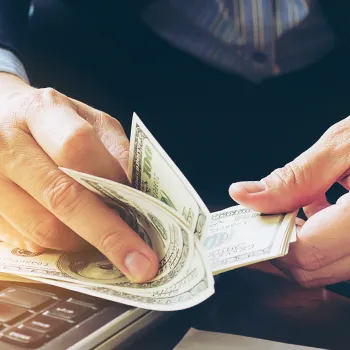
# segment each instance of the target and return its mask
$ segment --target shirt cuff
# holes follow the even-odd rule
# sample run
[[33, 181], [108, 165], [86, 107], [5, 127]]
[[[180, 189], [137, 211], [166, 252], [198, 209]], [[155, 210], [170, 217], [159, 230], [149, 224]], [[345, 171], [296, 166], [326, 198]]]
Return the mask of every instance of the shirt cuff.
[[29, 79], [28, 78], [24, 67], [20, 60], [17, 57], [17, 56], [10, 51], [6, 49], [2, 48], [0, 48], [0, 72], [12, 73], [13, 74], [18, 76], [28, 83], [29, 83]]

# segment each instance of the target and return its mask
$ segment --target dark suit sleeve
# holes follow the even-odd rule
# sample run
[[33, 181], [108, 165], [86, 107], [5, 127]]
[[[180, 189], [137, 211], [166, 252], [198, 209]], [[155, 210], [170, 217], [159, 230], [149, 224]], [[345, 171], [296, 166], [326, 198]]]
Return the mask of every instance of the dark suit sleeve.
[[11, 51], [18, 57], [23, 60], [24, 56], [26, 40], [25, 36], [27, 32], [28, 19], [30, 0], [0, 0], [0, 47], [7, 49]]

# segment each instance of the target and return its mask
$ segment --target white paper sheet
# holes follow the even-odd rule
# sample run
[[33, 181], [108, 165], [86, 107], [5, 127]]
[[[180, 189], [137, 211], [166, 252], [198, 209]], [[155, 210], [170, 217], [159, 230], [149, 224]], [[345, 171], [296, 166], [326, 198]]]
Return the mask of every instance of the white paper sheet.
[[249, 350], [320, 350], [322, 349], [295, 345], [259, 339], [236, 335], [221, 333], [202, 331], [191, 328], [181, 341], [173, 350], [228, 350], [236, 349]]

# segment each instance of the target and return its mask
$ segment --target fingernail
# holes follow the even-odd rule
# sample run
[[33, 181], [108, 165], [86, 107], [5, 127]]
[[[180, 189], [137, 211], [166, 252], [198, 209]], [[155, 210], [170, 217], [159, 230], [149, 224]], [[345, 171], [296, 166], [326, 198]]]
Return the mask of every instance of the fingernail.
[[126, 256], [125, 261], [125, 265], [127, 268], [130, 274], [135, 282], [144, 282], [149, 270], [151, 266], [151, 261], [141, 253], [136, 251], [131, 253], [130, 253]]
[[265, 186], [262, 182], [258, 181], [248, 181], [244, 182], [240, 182], [234, 183], [230, 186], [230, 191], [231, 191], [243, 190], [249, 193], [256, 193], [261, 192], [265, 190]]

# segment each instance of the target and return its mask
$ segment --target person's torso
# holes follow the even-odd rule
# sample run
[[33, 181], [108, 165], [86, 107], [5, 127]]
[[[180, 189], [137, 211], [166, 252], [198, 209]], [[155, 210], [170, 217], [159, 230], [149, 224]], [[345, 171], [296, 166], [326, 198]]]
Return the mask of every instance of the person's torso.
[[175, 46], [221, 69], [241, 75], [248, 79], [257, 82], [270, 77], [300, 69], [318, 60], [333, 49], [335, 39], [332, 31], [320, 8], [317, 0], [155, 0], [143, 15], [144, 21], [158, 34]]

